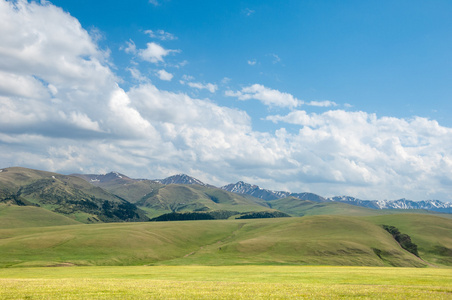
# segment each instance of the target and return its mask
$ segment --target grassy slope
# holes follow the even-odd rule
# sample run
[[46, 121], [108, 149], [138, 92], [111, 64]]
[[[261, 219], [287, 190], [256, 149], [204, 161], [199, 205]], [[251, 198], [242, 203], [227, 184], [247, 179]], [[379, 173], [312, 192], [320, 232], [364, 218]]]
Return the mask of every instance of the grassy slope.
[[[446, 261], [440, 261], [427, 245], [435, 235], [437, 243], [448, 247], [452, 233], [452, 220], [431, 216], [401, 215], [403, 216], [391, 216], [361, 218], [336, 216], [316, 216], [297, 218], [242, 220], [137, 223], [118, 223], [6, 229], [0, 229], [0, 266], [55, 265], [62, 263], [70, 263], [82, 265], [134, 265], [155, 264], [178, 265], [191, 264], [216, 265], [258, 264], [361, 265], [384, 266], [426, 266], [425, 262], [400, 248], [390, 235], [378, 225], [382, 222], [399, 227], [402, 232], [412, 235], [413, 241], [419, 244], [422, 258], [436, 264], [452, 265]], [[429, 229], [425, 231], [407, 230], [411, 224]], [[381, 258], [376, 255], [373, 249], [379, 249]], [[394, 220], [406, 220], [398, 223]]]
[[0, 188], [6, 188], [11, 191], [16, 192], [21, 187], [32, 183], [40, 179], [54, 179], [54, 182], [61, 186], [65, 186], [69, 189], [79, 189], [86, 193], [94, 196], [100, 198], [111, 201], [118, 201], [118, 199], [109, 193], [105, 192], [103, 189], [94, 186], [82, 179], [74, 176], [68, 176], [55, 173], [30, 169], [18, 167], [6, 168], [0, 175]]
[[141, 181], [123, 179], [121, 178], [103, 183], [95, 183], [100, 187], [106, 190], [127, 200], [132, 203], [135, 203], [139, 201], [144, 197], [151, 195], [153, 191], [154, 192], [158, 191], [163, 185], [153, 181], [149, 180], [139, 180]]
[[[189, 256], [172, 261], [162, 262], [166, 264], [211, 264], [215, 265], [228, 264], [293, 264], [336, 265], [370, 265], [381, 266], [385, 265], [402, 266], [421, 266], [425, 264], [414, 256], [401, 249], [395, 241], [380, 227], [368, 222], [355, 218], [335, 216], [315, 216], [311, 217], [264, 220], [252, 220], [241, 224], [241, 228], [232, 234], [229, 238], [203, 248]], [[374, 248], [383, 251], [382, 260], [374, 252]]]
[[286, 198], [268, 201], [269, 205], [273, 208], [290, 214], [296, 216], [328, 215], [336, 215], [359, 216], [367, 216], [385, 214], [386, 212], [384, 211], [361, 207], [351, 205], [338, 202], [317, 202], [305, 200], [301, 200], [293, 197]]
[[40, 227], [64, 225], [68, 225], [79, 224], [79, 222], [64, 216], [60, 214], [54, 213], [45, 209], [37, 207], [31, 206], [27, 206], [5, 205], [0, 204], [0, 228], [4, 229], [9, 228], [34, 227]]
[[437, 264], [452, 265], [452, 220], [448, 218], [434, 216], [421, 214], [405, 214], [401, 215], [391, 215], [371, 217], [367, 219], [378, 225], [391, 225], [397, 227], [400, 231], [400, 232], [408, 234], [411, 238], [412, 242], [418, 245], [419, 254], [424, 259], [432, 263]]
[[[173, 209], [177, 211], [195, 211], [228, 210], [241, 212], [254, 211], [271, 210], [265, 201], [260, 199], [245, 197], [218, 189], [196, 185], [181, 185], [172, 184], [156, 187], [143, 198], [135, 203], [144, 209], [147, 208], [149, 212], [159, 213], [164, 213], [169, 212]], [[126, 196], [123, 190], [121, 195], [117, 189], [117, 195]]]
[[382, 210], [368, 208], [337, 202], [318, 202], [303, 200], [293, 197], [279, 199], [268, 201], [268, 204], [274, 209], [296, 216], [330, 215], [357, 216], [376, 216], [381, 215], [404, 214], [423, 214], [439, 216], [448, 218], [452, 218], [452, 214], [446, 214], [425, 210], [386, 209]]
[[[4, 169], [0, 174], [0, 199], [10, 194], [20, 195], [20, 198], [49, 210], [58, 212], [63, 215], [69, 216], [74, 219], [83, 223], [98, 222], [101, 220], [120, 221], [119, 218], [113, 215], [109, 216], [107, 213], [118, 209], [125, 201], [99, 187], [94, 186], [82, 179], [74, 176], [68, 176], [55, 173], [24, 168], [16, 167]], [[147, 220], [143, 212], [133, 207], [127, 207], [128, 212], [137, 212], [136, 220]], [[111, 207], [107, 208], [101, 207], [104, 201], [109, 201]]]

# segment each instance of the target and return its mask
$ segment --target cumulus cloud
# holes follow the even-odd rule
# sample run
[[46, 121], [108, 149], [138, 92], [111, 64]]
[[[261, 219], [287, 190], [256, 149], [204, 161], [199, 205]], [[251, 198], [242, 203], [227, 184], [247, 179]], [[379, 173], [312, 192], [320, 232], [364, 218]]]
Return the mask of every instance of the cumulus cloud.
[[[336, 110], [318, 114], [309, 114], [304, 111], [294, 111], [284, 116], [277, 115], [266, 118], [274, 122], [284, 122], [301, 126], [298, 134], [291, 135], [292, 140], [302, 146], [293, 156], [311, 157], [308, 170], [312, 173], [313, 177], [320, 176], [326, 178], [325, 174], [331, 174], [333, 182], [341, 182], [350, 184], [346, 189], [355, 194], [364, 194], [368, 197], [391, 197], [396, 189], [400, 195], [407, 194], [416, 197], [410, 190], [422, 191], [426, 194], [434, 195], [441, 190], [437, 182], [439, 176], [448, 181], [452, 178], [452, 174], [446, 170], [444, 162], [450, 159], [452, 152], [448, 150], [452, 142], [452, 128], [442, 127], [435, 121], [417, 117], [408, 120], [395, 118], [385, 117], [378, 118], [375, 114], [370, 114], [363, 112], [348, 112], [340, 110]], [[447, 189], [441, 192], [446, 193]]]
[[164, 48], [158, 44], [153, 42], [149, 43], [147, 43], [147, 47], [145, 49], [141, 49], [137, 52], [139, 57], [144, 60], [153, 63], [163, 62], [164, 61], [164, 57], [170, 54], [171, 53], [180, 52], [177, 50], [169, 50]]
[[264, 104], [268, 106], [272, 106], [287, 107], [292, 108], [301, 105], [304, 101], [299, 100], [292, 95], [287, 93], [281, 92], [277, 90], [268, 88], [259, 84], [255, 84], [250, 86], [242, 88], [242, 90], [234, 92], [230, 90], [226, 91], [225, 96], [236, 97], [240, 100], [246, 100], [255, 99], [260, 101]]
[[[450, 189], [452, 182], [452, 129], [438, 125], [436, 121], [418, 117], [406, 119], [379, 116], [359, 111], [330, 110], [320, 114], [295, 109], [286, 115], [272, 115], [265, 118], [278, 129], [267, 132], [258, 132], [253, 129], [251, 117], [244, 111], [221, 106], [210, 100], [195, 99], [185, 94], [162, 90], [145, 80], [125, 91], [118, 86], [119, 79], [112, 72], [107, 52], [99, 48], [95, 41], [76, 19], [53, 5], [21, 1], [14, 3], [0, 0], [0, 78], [0, 112], [0, 166], [17, 165], [66, 173], [79, 172], [96, 173], [114, 170], [139, 178], [159, 178], [178, 172], [193, 174], [206, 182], [218, 185], [243, 180], [269, 188], [289, 190], [295, 192], [314, 192], [324, 196], [343, 194], [370, 199], [406, 197], [416, 200], [431, 198], [451, 200]], [[243, 100], [255, 99], [269, 106], [296, 108], [303, 102], [287, 93], [255, 84], [236, 91], [227, 91], [228, 95]], [[204, 84], [197, 86], [194, 78], [183, 77], [185, 84], [191, 83], [194, 88], [207, 88], [214, 92], [218, 88]], [[334, 106], [333, 102], [310, 102], [311, 105]], [[166, 56], [153, 53], [153, 57], [158, 62]], [[141, 75], [130, 70], [132, 75], [139, 79]]]
[[173, 77], [174, 76], [170, 73], [162, 69], [162, 70], [157, 71], [157, 74], [161, 80], [167, 81], [171, 81]]

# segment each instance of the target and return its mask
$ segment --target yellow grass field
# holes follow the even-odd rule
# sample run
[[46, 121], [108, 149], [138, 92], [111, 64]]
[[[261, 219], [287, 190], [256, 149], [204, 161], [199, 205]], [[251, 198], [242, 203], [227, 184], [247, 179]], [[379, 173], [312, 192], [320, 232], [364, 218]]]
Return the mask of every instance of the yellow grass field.
[[349, 298], [360, 299], [452, 299], [452, 268], [405, 268], [369, 267], [267, 266], [135, 266], [133, 267], [58, 267], [36, 268], [16, 268], [0, 269], [0, 299], [298, 299], [302, 298], [315, 299]]

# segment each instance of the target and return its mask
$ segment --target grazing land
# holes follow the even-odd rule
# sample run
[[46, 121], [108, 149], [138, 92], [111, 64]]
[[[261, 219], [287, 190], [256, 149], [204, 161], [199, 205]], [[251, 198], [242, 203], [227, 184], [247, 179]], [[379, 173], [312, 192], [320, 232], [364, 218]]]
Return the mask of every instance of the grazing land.
[[0, 299], [179, 299], [286, 299], [307, 298], [314, 299], [355, 298], [378, 299], [450, 299], [452, 295], [452, 270], [443, 268], [336, 267], [308, 266], [137, 266], [133, 267], [102, 267], [16, 268], [0, 269]]
[[[67, 225], [68, 219], [55, 215], [53, 226], [41, 227], [36, 226], [24, 227], [30, 216], [27, 206], [22, 219], [18, 212], [21, 208], [10, 209], [3, 207], [3, 217], [11, 219], [12, 214], [17, 217], [16, 222], [10, 222], [8, 226], [0, 229], [0, 267], [18, 267], [67, 265], [90, 266], [182, 265], [309, 265], [415, 267], [436, 266], [452, 266], [452, 220], [436, 216], [410, 214], [360, 217], [325, 215], [287, 218], [195, 221], [80, 224]], [[403, 249], [389, 232], [383, 229], [382, 225], [396, 226], [402, 234], [409, 235], [413, 243], [417, 245], [419, 257]]]

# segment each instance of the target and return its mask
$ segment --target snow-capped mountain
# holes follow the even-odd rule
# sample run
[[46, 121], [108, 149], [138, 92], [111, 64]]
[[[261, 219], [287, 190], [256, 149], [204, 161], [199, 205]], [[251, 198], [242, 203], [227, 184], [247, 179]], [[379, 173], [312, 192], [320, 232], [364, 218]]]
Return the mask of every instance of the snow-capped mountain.
[[[432, 200], [414, 201], [406, 199], [392, 200], [364, 200], [348, 196], [337, 196], [329, 198], [325, 198], [316, 194], [310, 193], [292, 193], [285, 191], [275, 191], [267, 189], [241, 181], [237, 182], [238, 183], [225, 185], [220, 189], [235, 193], [248, 195], [269, 201], [289, 197], [294, 197], [303, 200], [308, 200], [318, 202], [323, 202], [327, 201], [340, 202], [353, 205], [375, 209], [421, 209], [445, 213], [452, 213], [452, 202], [444, 202], [437, 200]], [[124, 184], [133, 181], [139, 181], [139, 179], [132, 179], [125, 175], [115, 172], [111, 172], [106, 174], [73, 174], [95, 185], [100, 186], [115, 184]], [[206, 184], [199, 180], [185, 174], [178, 174], [166, 178], [152, 181], [166, 185], [171, 184], [194, 184], [214, 188], [213, 186]]]
[[392, 200], [363, 200], [348, 196], [335, 196], [337, 197], [328, 198], [328, 200], [350, 204], [360, 206], [372, 208], [377, 209], [422, 209], [429, 210], [446, 213], [452, 213], [452, 203], [447, 203], [437, 200], [430, 200], [414, 201], [406, 199]]
[[165, 178], [166, 179], [161, 179], [155, 180], [155, 181], [165, 185], [172, 184], [195, 184], [203, 186], [207, 186], [208, 185], [199, 180], [185, 174], [178, 174]]
[[108, 172], [110, 173], [102, 174], [73, 174], [71, 175], [79, 177], [91, 183], [97, 185], [95, 184], [108, 183], [114, 181], [132, 181], [135, 179], [132, 179], [127, 176], [117, 172]]
[[326, 201], [326, 199], [322, 197], [315, 194], [309, 193], [292, 193], [285, 191], [274, 191], [266, 189], [260, 188], [259, 186], [246, 183], [240, 180], [239, 182], [221, 187], [221, 189], [231, 192], [250, 195], [264, 200], [274, 200], [288, 197], [292, 196], [298, 198], [302, 200], [309, 200], [313, 201], [320, 202]]
[[452, 213], [452, 203], [435, 200], [414, 201], [405, 199], [393, 200], [363, 200], [348, 196], [339, 196], [327, 198], [311, 193], [292, 193], [281, 191], [274, 191], [261, 188], [257, 186], [240, 181], [234, 184], [224, 185], [221, 189], [236, 193], [249, 195], [266, 200], [272, 200], [279, 199], [291, 196], [303, 200], [308, 200], [318, 202], [330, 201], [346, 203], [347, 204], [375, 209], [422, 209], [446, 213]]

